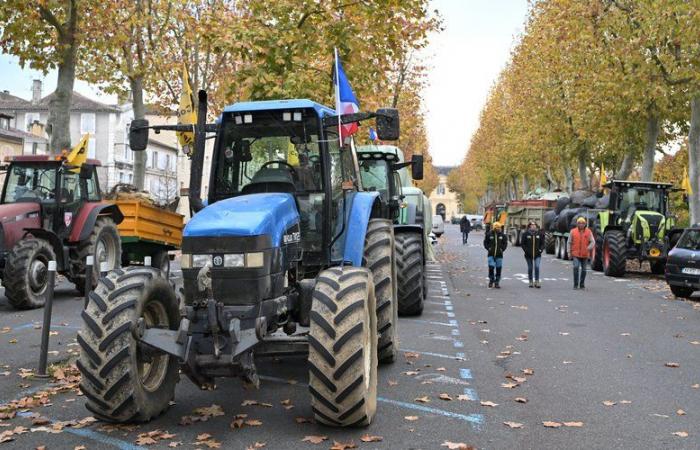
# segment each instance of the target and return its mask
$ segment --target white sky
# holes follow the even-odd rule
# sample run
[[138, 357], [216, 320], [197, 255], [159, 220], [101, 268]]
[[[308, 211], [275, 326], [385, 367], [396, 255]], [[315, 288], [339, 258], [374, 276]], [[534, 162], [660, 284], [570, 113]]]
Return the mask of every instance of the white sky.
[[[489, 89], [508, 60], [511, 47], [517, 34], [521, 32], [527, 11], [527, 0], [431, 0], [431, 9], [438, 9], [443, 17], [445, 30], [431, 38], [431, 43], [425, 54], [429, 70], [429, 85], [424, 92], [424, 103], [427, 114], [427, 128], [430, 148], [435, 165], [459, 165], [466, 152], [472, 135], [478, 126], [479, 114], [485, 102]], [[52, 71], [46, 76], [36, 71], [20, 68], [16, 57], [0, 54], [0, 89], [27, 99], [31, 98], [32, 79], [38, 78], [44, 81], [43, 95], [53, 92], [56, 82], [56, 72]], [[116, 103], [116, 97], [102, 94], [96, 89], [81, 81], [76, 81], [76, 91], [91, 98], [109, 103]]]

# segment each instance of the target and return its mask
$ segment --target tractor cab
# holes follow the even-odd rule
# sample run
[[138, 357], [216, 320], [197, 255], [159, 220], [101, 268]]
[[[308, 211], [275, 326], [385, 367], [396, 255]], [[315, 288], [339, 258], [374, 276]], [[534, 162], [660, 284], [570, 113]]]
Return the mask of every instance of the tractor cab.
[[604, 186], [610, 189], [610, 200], [608, 209], [612, 211], [610, 223], [621, 227], [627, 231], [627, 238], [634, 246], [650, 240], [663, 240], [665, 234], [673, 225], [673, 219], [669, 217], [668, 204], [669, 193], [673, 190], [673, 185], [668, 183], [629, 181], [614, 180]]

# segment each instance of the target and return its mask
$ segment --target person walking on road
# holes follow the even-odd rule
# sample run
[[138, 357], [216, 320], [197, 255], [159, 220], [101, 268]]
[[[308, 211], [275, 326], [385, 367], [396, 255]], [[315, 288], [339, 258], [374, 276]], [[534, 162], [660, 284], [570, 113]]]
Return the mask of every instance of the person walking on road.
[[536, 222], [530, 221], [527, 229], [521, 236], [521, 248], [523, 249], [528, 268], [529, 288], [540, 288], [540, 268], [541, 256], [544, 249], [544, 237]]
[[471, 231], [471, 224], [465, 214], [461, 219], [460, 222], [460, 230], [462, 233], [462, 238], [463, 244], [467, 244], [469, 232]]
[[500, 282], [502, 270], [503, 254], [507, 247], [507, 239], [505, 235], [502, 231], [502, 225], [498, 222], [494, 222], [490, 230], [485, 235], [484, 241], [483, 243], [488, 253], [489, 279], [489, 288], [500, 288]]
[[585, 280], [588, 260], [591, 258], [591, 253], [595, 245], [595, 240], [591, 231], [587, 226], [587, 220], [583, 217], [579, 217], [576, 221], [576, 227], [570, 231], [567, 243], [568, 252], [571, 256], [573, 260], [573, 267], [574, 285], [573, 289], [585, 289]]

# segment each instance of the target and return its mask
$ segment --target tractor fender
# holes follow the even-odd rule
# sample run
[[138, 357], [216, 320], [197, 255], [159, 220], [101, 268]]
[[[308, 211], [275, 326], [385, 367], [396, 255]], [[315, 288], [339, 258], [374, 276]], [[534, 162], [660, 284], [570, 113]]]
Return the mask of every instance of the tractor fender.
[[52, 231], [41, 228], [25, 228], [25, 233], [23, 238], [29, 235], [36, 237], [34, 238], [42, 239], [48, 242], [52, 247], [57, 260], [57, 271], [61, 272], [66, 270], [66, 264], [69, 260], [68, 247], [65, 247], [57, 234]]
[[109, 203], [96, 203], [88, 203], [84, 204], [77, 216], [73, 220], [72, 228], [69, 237], [69, 242], [74, 243], [83, 241], [87, 239], [92, 231], [97, 220], [98, 216], [104, 216], [111, 217], [117, 225], [122, 222], [124, 217], [117, 205]]
[[350, 204], [346, 219], [346, 226], [343, 256], [343, 260], [350, 263], [354, 266], [361, 267], [364, 250], [365, 238], [369, 221], [376, 203], [379, 197], [379, 192], [357, 192], [347, 195], [346, 199]]

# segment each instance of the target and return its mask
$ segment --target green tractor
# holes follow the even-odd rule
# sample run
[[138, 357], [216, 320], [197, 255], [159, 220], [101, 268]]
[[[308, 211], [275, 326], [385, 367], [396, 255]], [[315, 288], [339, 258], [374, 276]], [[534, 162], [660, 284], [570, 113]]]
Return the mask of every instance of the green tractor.
[[669, 194], [674, 191], [673, 185], [668, 183], [613, 180], [603, 186], [611, 191], [607, 209], [596, 211], [592, 221], [596, 244], [592, 264], [594, 270], [604, 272], [607, 276], [620, 277], [625, 276], [627, 260], [635, 259], [640, 262], [649, 261], [651, 270], [654, 274], [663, 274], [668, 251], [672, 248], [683, 230], [674, 228], [675, 220], [669, 213]]
[[430, 219], [430, 206], [425, 207], [424, 193], [418, 188], [413, 187], [406, 167], [411, 166], [411, 179], [420, 181], [423, 177], [423, 155], [413, 155], [411, 161], [404, 162], [402, 151], [397, 147], [389, 145], [360, 146], [357, 151], [362, 182], [365, 189], [378, 192], [382, 207], [381, 217], [391, 220], [394, 225], [398, 294], [398, 313], [402, 315], [421, 315], [427, 291], [425, 276], [425, 263], [432, 253], [426, 230], [430, 230], [431, 224], [426, 227], [425, 218]]

